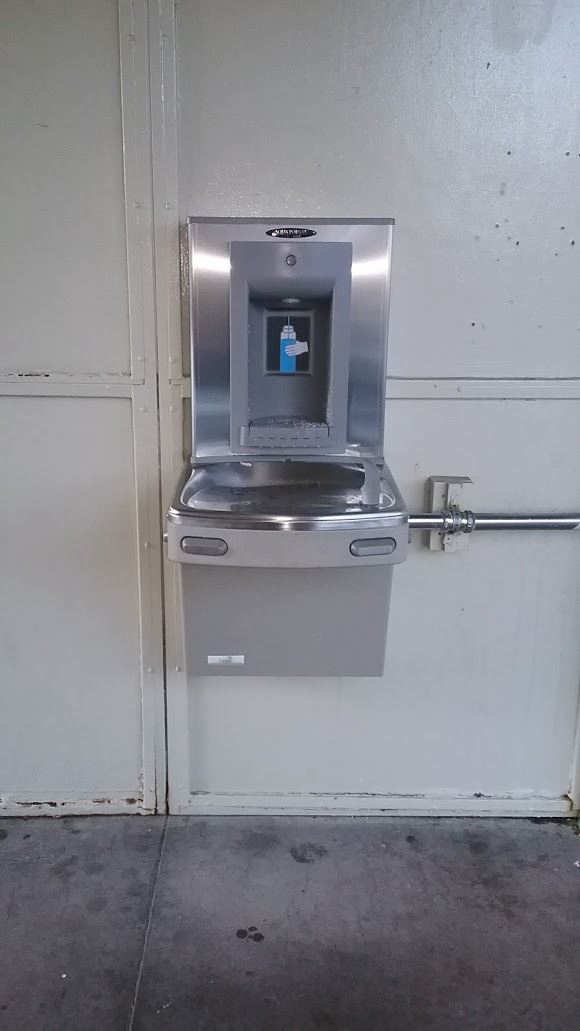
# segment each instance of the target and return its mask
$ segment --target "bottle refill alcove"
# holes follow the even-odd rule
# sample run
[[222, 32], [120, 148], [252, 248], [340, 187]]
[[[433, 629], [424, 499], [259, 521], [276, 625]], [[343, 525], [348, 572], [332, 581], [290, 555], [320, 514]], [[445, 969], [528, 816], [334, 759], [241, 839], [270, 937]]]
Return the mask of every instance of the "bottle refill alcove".
[[317, 222], [199, 218], [188, 220], [188, 300], [191, 334], [193, 455], [180, 480], [167, 520], [168, 557], [181, 563], [187, 667], [191, 674], [378, 676], [383, 670], [393, 565], [406, 559], [409, 523], [403, 501], [383, 458], [384, 415], [392, 219]]

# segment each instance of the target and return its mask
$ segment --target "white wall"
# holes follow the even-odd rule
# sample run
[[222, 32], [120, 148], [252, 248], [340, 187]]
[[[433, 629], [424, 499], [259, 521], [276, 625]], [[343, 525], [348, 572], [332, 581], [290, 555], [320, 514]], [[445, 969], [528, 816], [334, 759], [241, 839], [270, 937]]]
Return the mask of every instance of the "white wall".
[[[165, 505], [183, 459], [190, 388], [181, 337], [178, 226], [186, 215], [396, 216], [386, 452], [412, 509], [421, 507], [424, 477], [441, 471], [474, 477], [473, 507], [580, 508], [580, 323], [577, 309], [580, 147], [573, 103], [578, 93], [580, 28], [575, 0], [431, 0], [181, 0], [175, 24], [173, 0], [49, 0], [5, 0], [0, 15], [2, 120], [0, 430], [0, 808], [7, 812], [123, 811], [164, 807], [164, 746], [160, 480]], [[184, 673], [178, 571], [166, 563], [165, 592], [170, 800], [173, 811], [305, 810], [565, 813], [580, 791], [572, 782], [578, 694], [579, 556], [577, 535], [476, 536], [462, 555], [429, 554], [415, 541], [409, 561], [396, 572], [385, 679], [188, 679]]]
[[[153, 809], [164, 796], [162, 631], [157, 452], [156, 374], [151, 267], [151, 194], [142, 189], [142, 208], [134, 208], [135, 164], [150, 162], [150, 142], [143, 135], [142, 109], [147, 111], [147, 79], [142, 74], [143, 102], [134, 103], [130, 87], [137, 75], [128, 46], [130, 4], [121, 8], [126, 81], [120, 86], [119, 12], [113, 0], [53, 0], [44, 4], [5, 0], [0, 10], [0, 95], [2, 99], [2, 182], [0, 192], [0, 484], [0, 809], [9, 812], [123, 811]], [[146, 46], [146, 20], [142, 17], [140, 38]]]
[[[166, 203], [187, 215], [395, 216], [395, 232], [386, 452], [411, 507], [421, 509], [424, 478], [436, 472], [472, 475], [474, 508], [578, 509], [580, 505], [580, 324], [577, 303], [580, 243], [580, 148], [573, 102], [578, 91], [580, 31], [575, 0], [495, 2], [294, 0], [183, 0], [176, 13], [177, 74], [174, 82], [172, 8], [168, 2], [151, 19], [153, 65], [161, 75], [157, 39], [162, 36], [166, 66], [164, 103], [154, 101], [160, 173]], [[431, 554], [415, 542], [408, 564], [396, 570], [386, 675], [382, 680], [189, 679], [182, 675], [175, 573], [168, 569], [170, 798], [176, 812], [270, 806], [279, 810], [566, 812], [569, 807], [578, 698], [580, 554], [576, 535], [476, 536], [462, 555]], [[168, 468], [179, 464], [177, 417], [164, 414], [164, 452]], [[188, 389], [175, 365], [165, 411]], [[160, 336], [161, 351], [175, 355], [180, 341], [175, 327]], [[167, 239], [175, 241], [176, 215], [163, 215]], [[160, 270], [172, 261], [170, 252], [157, 258]]]

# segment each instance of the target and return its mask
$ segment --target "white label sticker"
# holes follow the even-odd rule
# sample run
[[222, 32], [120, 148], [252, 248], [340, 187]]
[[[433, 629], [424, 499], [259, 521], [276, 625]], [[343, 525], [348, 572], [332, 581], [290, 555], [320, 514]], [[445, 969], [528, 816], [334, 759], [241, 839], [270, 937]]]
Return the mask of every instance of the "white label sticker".
[[227, 665], [244, 665], [245, 661], [245, 655], [233, 655], [207, 655], [208, 664]]

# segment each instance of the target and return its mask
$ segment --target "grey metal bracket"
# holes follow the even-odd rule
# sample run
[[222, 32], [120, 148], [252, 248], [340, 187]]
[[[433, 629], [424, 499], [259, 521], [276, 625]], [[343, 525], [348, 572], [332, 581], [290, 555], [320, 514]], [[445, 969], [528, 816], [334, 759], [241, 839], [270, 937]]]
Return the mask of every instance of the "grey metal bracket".
[[462, 509], [469, 497], [469, 488], [473, 485], [469, 476], [429, 476], [426, 482], [426, 503], [429, 513], [441, 512], [443, 516], [443, 524], [441, 529], [428, 530], [426, 534], [426, 546], [433, 551], [456, 552], [465, 549], [469, 539], [463, 535], [473, 530], [473, 519], [462, 519]]

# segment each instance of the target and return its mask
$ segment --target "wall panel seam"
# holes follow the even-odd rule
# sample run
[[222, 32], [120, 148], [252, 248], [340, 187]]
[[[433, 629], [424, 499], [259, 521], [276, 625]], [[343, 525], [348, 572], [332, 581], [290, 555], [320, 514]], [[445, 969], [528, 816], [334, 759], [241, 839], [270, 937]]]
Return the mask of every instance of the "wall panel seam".
[[154, 290], [153, 213], [151, 162], [151, 129], [149, 103], [149, 50], [147, 0], [118, 0], [120, 65], [129, 314], [129, 335], [132, 374], [142, 377], [138, 385], [133, 385], [133, 431], [138, 577], [143, 768], [142, 773], [143, 805], [149, 809], [163, 808], [165, 793], [165, 742], [161, 532], [161, 517], [159, 501], [159, 447], [157, 385], [157, 357]]
[[[524, 401], [547, 400], [580, 400], [580, 379], [527, 379], [519, 378], [505, 379], [483, 378], [426, 378], [414, 379], [388, 377], [386, 397], [388, 401], [403, 400], [448, 401], [487, 400]], [[191, 395], [191, 377], [184, 377], [179, 380], [172, 380], [171, 385], [179, 388], [182, 399], [189, 399]]]
[[[183, 461], [183, 404], [179, 384], [182, 369], [179, 240], [176, 68], [174, 0], [150, 0], [149, 9], [150, 80], [154, 221], [155, 284], [159, 380], [158, 379], [162, 500], [163, 508], [167, 505]], [[180, 575], [175, 565], [165, 560], [164, 571], [168, 785], [169, 810], [175, 812], [178, 804], [186, 804], [189, 796], [189, 756], [187, 682], [184, 670]]]

